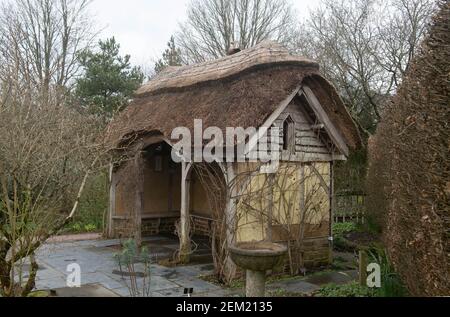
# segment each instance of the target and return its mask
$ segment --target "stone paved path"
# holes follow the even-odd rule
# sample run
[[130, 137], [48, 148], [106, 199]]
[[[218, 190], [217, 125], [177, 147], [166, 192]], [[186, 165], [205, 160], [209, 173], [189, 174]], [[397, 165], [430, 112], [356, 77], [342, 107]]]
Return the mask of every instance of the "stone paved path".
[[[57, 243], [48, 243], [39, 249], [37, 258], [40, 268], [37, 275], [36, 289], [58, 289], [66, 287], [66, 282], [68, 274], [67, 269], [70, 264], [75, 263], [81, 266], [81, 285], [87, 285], [98, 284], [121, 296], [129, 296], [129, 291], [122, 277], [112, 273], [119, 268], [112, 257], [120, 245], [120, 240], [88, 240], [86, 241], [73, 241]], [[225, 296], [227, 292], [215, 285], [201, 280], [198, 276], [211, 274], [213, 267], [209, 264], [202, 264], [183, 267], [168, 268], [153, 263], [150, 268], [151, 274], [151, 284], [152, 296], [156, 297], [179, 296], [183, 295], [184, 288], [194, 288], [196, 296], [202, 296], [209, 294], [215, 294], [215, 296]], [[162, 241], [167, 241], [167, 247], [173, 246], [172, 242], [163, 237], [159, 237]], [[145, 242], [157, 241], [158, 237], [153, 237]], [[137, 268], [143, 270], [142, 265], [137, 263]]]
[[[64, 237], [42, 246], [37, 253], [37, 258], [39, 266], [36, 283], [37, 289], [44, 290], [57, 290], [61, 296], [80, 296], [90, 294], [94, 296], [130, 296], [126, 281], [120, 276], [112, 273], [119, 268], [112, 257], [120, 248], [120, 240], [99, 240], [97, 236], [91, 235], [92, 240], [79, 240], [88, 236]], [[211, 263], [193, 265], [170, 268], [155, 264], [151, 264], [151, 297], [179, 297], [183, 295], [184, 288], [194, 288], [194, 297], [214, 297], [243, 296], [243, 290], [233, 290], [225, 289], [201, 279], [200, 276], [212, 275], [213, 267]], [[343, 271], [341, 272], [330, 272], [315, 274], [306, 278], [291, 279], [277, 282], [268, 285], [268, 290], [281, 290], [298, 294], [302, 293], [307, 294], [317, 290], [324, 285], [331, 283], [338, 284], [344, 284], [356, 279], [356, 271]], [[166, 237], [152, 237], [144, 240], [155, 257], [161, 258], [170, 256], [178, 246], [176, 240]], [[84, 287], [77, 290], [67, 290], [68, 265], [75, 263], [81, 266], [81, 283]], [[142, 264], [136, 264], [137, 270], [143, 271]], [[138, 278], [138, 283], [142, 282], [142, 278]]]

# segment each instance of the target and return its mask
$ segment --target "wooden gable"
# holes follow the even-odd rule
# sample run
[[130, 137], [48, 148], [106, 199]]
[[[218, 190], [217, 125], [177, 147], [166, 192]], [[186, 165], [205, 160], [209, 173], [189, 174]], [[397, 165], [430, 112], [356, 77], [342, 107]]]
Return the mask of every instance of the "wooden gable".
[[[303, 86], [295, 91], [266, 122], [265, 127], [278, 128], [280, 133], [278, 140], [282, 161], [307, 162], [325, 162], [341, 160], [346, 160], [349, 150], [340, 133], [331, 122], [311, 89], [307, 86]], [[286, 124], [287, 120], [293, 123]], [[294, 141], [290, 138], [294, 135]]]

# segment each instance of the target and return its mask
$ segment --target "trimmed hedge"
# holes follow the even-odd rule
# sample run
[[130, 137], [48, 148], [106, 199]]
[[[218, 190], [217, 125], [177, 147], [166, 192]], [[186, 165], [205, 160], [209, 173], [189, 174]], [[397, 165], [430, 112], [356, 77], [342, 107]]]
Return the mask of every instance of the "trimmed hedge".
[[381, 220], [384, 237], [390, 259], [411, 293], [418, 296], [450, 295], [449, 198], [450, 194], [449, 155], [450, 90], [450, 1], [439, 0], [439, 13], [434, 16], [428, 36], [410, 68], [397, 94], [389, 104], [375, 136], [370, 142], [370, 160], [367, 184], [368, 190], [368, 212]]

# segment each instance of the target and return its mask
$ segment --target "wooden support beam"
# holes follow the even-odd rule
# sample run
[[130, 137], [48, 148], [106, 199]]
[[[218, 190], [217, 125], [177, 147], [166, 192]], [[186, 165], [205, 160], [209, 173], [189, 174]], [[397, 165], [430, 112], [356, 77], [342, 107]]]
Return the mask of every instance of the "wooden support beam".
[[335, 208], [336, 210], [335, 203], [336, 205], [334, 194], [335, 194], [334, 185], [335, 183], [334, 178], [335, 174], [334, 167], [334, 162], [330, 162], [330, 187], [329, 196], [330, 202], [329, 231], [330, 251], [329, 264], [333, 263], [333, 227], [335, 212]]
[[191, 163], [182, 162], [181, 193], [181, 205], [180, 228], [180, 252], [179, 259], [181, 263], [189, 263], [191, 251], [190, 230], [190, 176], [192, 167]]
[[[299, 189], [300, 211], [300, 223], [299, 238], [298, 236], [299, 241], [304, 241], [305, 223], [307, 211], [306, 200], [306, 183], [305, 166], [304, 164], [300, 164], [299, 171], [298, 170], [300, 183]], [[303, 262], [303, 257], [302, 260]]]
[[272, 173], [273, 174], [268, 174], [265, 176], [269, 178], [269, 184], [270, 192], [268, 193], [269, 197], [268, 214], [268, 218], [266, 240], [269, 242], [273, 242], [273, 226], [274, 206], [274, 194], [273, 190], [276, 179], [276, 174]]
[[109, 206], [108, 213], [107, 234], [107, 238], [112, 238], [114, 233], [114, 221], [113, 217], [115, 216], [115, 208], [116, 196], [115, 198], [116, 192], [116, 183], [114, 170], [114, 166], [111, 162], [109, 169]]
[[134, 226], [135, 230], [134, 239], [139, 247], [142, 243], [142, 217], [144, 204], [143, 203], [144, 196], [145, 166], [145, 160], [143, 156], [143, 152], [139, 151], [136, 155], [134, 161], [134, 170], [136, 177], [135, 197], [134, 212]]
[[[227, 187], [230, 193], [227, 193], [228, 199], [225, 212], [226, 232], [227, 248], [234, 245], [236, 242], [237, 218], [236, 201], [234, 197], [236, 197], [236, 190], [237, 190], [235, 182], [236, 175], [235, 174], [233, 163], [226, 163], [226, 175]], [[228, 277], [233, 277], [236, 273], [236, 266], [229, 255], [229, 251], [227, 251], [227, 255], [225, 261], [225, 272]]]

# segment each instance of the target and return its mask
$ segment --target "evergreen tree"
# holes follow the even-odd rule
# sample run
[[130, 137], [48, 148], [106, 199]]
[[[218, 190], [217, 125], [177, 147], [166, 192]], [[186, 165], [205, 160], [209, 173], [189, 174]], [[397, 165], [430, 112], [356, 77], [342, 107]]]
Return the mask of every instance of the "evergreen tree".
[[116, 112], [122, 110], [127, 104], [133, 93], [142, 83], [144, 79], [144, 75], [139, 67], [132, 67], [130, 63], [130, 55], [120, 56], [120, 46], [113, 37], [104, 41], [99, 41], [99, 47], [98, 51], [86, 50], [80, 56], [81, 65], [84, 69], [84, 75], [76, 81], [76, 95], [82, 106], [92, 113], [102, 116], [107, 120], [111, 118]]
[[182, 64], [181, 53], [180, 49], [176, 46], [174, 37], [172, 36], [170, 40], [167, 45], [168, 47], [164, 52], [162, 58], [158, 61], [156, 62], [155, 67], [155, 73], [157, 74], [164, 70], [166, 67], [171, 66], [181, 66]]

